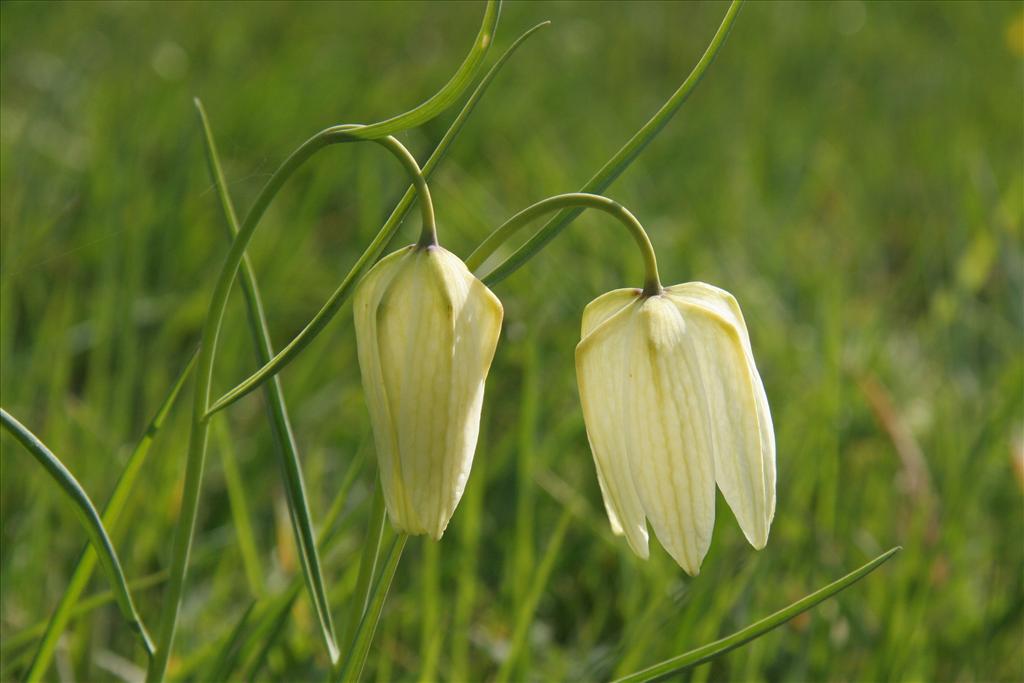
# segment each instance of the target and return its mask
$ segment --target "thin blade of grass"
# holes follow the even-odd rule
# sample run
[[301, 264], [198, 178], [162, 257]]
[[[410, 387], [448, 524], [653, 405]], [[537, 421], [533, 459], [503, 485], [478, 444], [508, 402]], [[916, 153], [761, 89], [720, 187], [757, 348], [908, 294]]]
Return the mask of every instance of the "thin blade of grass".
[[[415, 202], [416, 196], [414, 188], [409, 187], [371, 244], [363, 253], [332, 295], [296, 337], [292, 340], [267, 363], [211, 404], [206, 413], [206, 418], [230, 405], [257, 388], [271, 377], [275, 375], [318, 335], [346, 301], [354, 285], [366, 269], [375, 262], [399, 229]], [[428, 180], [445, 156], [452, 142], [461, 130], [466, 120], [505, 62], [526, 39], [541, 28], [548, 26], [551, 22], [542, 22], [523, 33], [492, 66], [471, 95], [422, 168], [422, 176]], [[248, 220], [259, 220], [260, 212]]]
[[[268, 595], [257, 601], [247, 629], [238, 645], [239, 654], [234, 663], [246, 669], [247, 653], [253, 653], [256, 649], [249, 644], [258, 639], [260, 648], [269, 647], [280, 632], [273, 629], [282, 612], [289, 613], [295, 602], [301, 594], [305, 577], [296, 574], [285, 589], [274, 594]], [[323, 527], [318, 536], [318, 548], [321, 553], [327, 553], [340, 530], [344, 527], [341, 517], [351, 489], [365, 460], [364, 450], [361, 446], [346, 471], [341, 484], [324, 519]], [[212, 676], [213, 665], [208, 665], [216, 653], [223, 649], [213, 648], [208, 651], [195, 654], [181, 663], [174, 671], [176, 677], [185, 679], [193, 677], [193, 673], [203, 668], [203, 675], [197, 676], [198, 680], [218, 680]], [[249, 670], [242, 680], [251, 680], [253, 671]], [[222, 640], [226, 644], [230, 634]]]
[[450, 640], [451, 652], [448, 675], [451, 681], [469, 681], [469, 661], [470, 631], [477, 590], [477, 580], [460, 577], [476, 577], [480, 551], [483, 499], [490, 453], [493, 448], [490, 444], [488, 422], [483, 421], [473, 468], [473, 475], [468, 481], [460, 507], [460, 524], [456, 527], [458, 535], [457, 575], [461, 578], [456, 583]]
[[227, 681], [230, 673], [234, 670], [241, 648], [241, 644], [257, 601], [251, 601], [232, 630], [225, 644], [212, 669], [212, 675], [206, 680], [215, 681]]
[[[18, 632], [9, 637], [5, 637], [0, 645], [0, 681], [13, 680], [12, 671], [20, 670], [35, 650], [29, 651], [12, 659], [11, 653], [45, 633], [50, 621], [45, 620]], [[70, 612], [68, 623], [72, 620], [86, 615], [93, 611], [116, 601], [115, 593], [111, 590], [105, 590], [80, 598]], [[163, 569], [130, 581], [128, 585], [133, 594], [161, 585], [169, 579], [169, 570]], [[220, 540], [197, 551], [194, 562], [196, 566], [206, 566], [221, 557], [223, 546]]]
[[[726, 39], [743, 0], [733, 0], [706, 51], [682, 84], [646, 124], [640, 128], [612, 158], [581, 188], [580, 192], [600, 194], [625, 171], [632, 162], [669, 122], [682, 105], [692, 93], [719, 52]], [[575, 219], [583, 209], [563, 209], [551, 219], [521, 247], [499, 264], [482, 279], [489, 286], [500, 282], [528, 261]]]
[[[315, 539], [315, 534], [295, 439], [279, 376], [275, 376], [264, 388], [267, 408], [279, 460], [284, 477], [294, 534], [303, 573], [325, 645], [332, 663], [336, 662], [339, 655]], [[249, 256], [244, 254], [240, 271], [241, 286], [246, 303], [248, 320], [258, 360], [264, 363], [273, 357], [274, 353], [258, 283]], [[197, 98], [196, 105], [202, 124], [209, 171], [215, 183], [225, 216], [229, 239], [234, 239], [239, 229], [236, 211], [228, 192], [213, 133], [201, 102]]]
[[445, 617], [440, 611], [441, 589], [440, 580], [441, 546], [439, 542], [427, 541], [423, 547], [421, 576], [422, 604], [420, 643], [420, 665], [417, 679], [421, 683], [433, 683], [439, 679], [437, 672], [438, 662], [446, 628]]
[[731, 635], [714, 642], [619, 679], [614, 683], [640, 683], [662, 679], [711, 660], [747, 643], [763, 635], [823, 601], [849, 587], [872, 572], [888, 560], [902, 548], [898, 546], [887, 551], [861, 567], [781, 610]]
[[342, 633], [341, 645], [347, 653], [351, 650], [352, 640], [366, 609], [372, 580], [376, 572], [386, 518], [386, 509], [381, 485], [379, 481], [375, 484], [366, 536], [363, 543], [357, 582], [354, 594], [355, 598], [350, 602], [348, 614]]
[[[11, 657], [14, 652], [38, 639], [46, 633], [51, 620], [46, 620], [21, 630], [4, 638], [0, 648], [0, 680], [11, 680], [10, 672], [18, 669], [34, 655], [35, 650], [27, 650], [12, 660]], [[78, 599], [68, 613], [68, 622], [85, 615], [116, 600], [115, 593], [110, 590], [104, 590], [97, 593]], [[166, 580], [168, 575], [167, 570], [162, 570], [129, 582], [129, 589], [135, 593], [160, 584]]]
[[[181, 372], [157, 410], [129, 457], [116, 483], [102, 515], [103, 523], [112, 535], [116, 535], [127, 500], [155, 437], [162, 427], [185, 382], [195, 366], [197, 354], [193, 353], [192, 357]], [[75, 611], [76, 604], [91, 578], [98, 558], [94, 550], [88, 544], [79, 557], [67, 587], [49, 621], [34, 655], [26, 680], [33, 683], [42, 679], [49, 667], [57, 642]]]
[[0, 423], [43, 467], [73, 504], [87, 534], [113, 586], [118, 604], [124, 616], [139, 637], [148, 655], [153, 655], [154, 647], [140, 615], [135, 608], [119, 558], [100, 517], [88, 495], [66, 467], [35, 435], [6, 411], [0, 407]]
[[400, 559], [408, 538], [408, 534], [398, 533], [393, 540], [389, 548], [380, 574], [373, 585], [366, 611], [356, 631], [351, 649], [336, 680], [354, 683], [360, 679], [380, 616], [385, 601]]
[[220, 420], [215, 432], [219, 447], [231, 513], [234, 524], [245, 575], [254, 596], [258, 598], [264, 594], [264, 580], [249, 510], [248, 498], [235, 455], [234, 449], [225, 420]]
[[516, 460], [516, 506], [512, 576], [512, 595], [514, 604], [522, 604], [527, 594], [529, 577], [534, 566], [536, 553], [534, 536], [535, 496], [536, 487], [533, 478], [533, 472], [540, 394], [538, 341], [536, 334], [529, 334], [522, 344], [522, 353], [520, 401]]
[[569, 510], [564, 510], [558, 523], [546, 547], [540, 562], [534, 573], [529, 590], [518, 612], [508, 655], [502, 663], [495, 680], [501, 683], [505, 683], [511, 679], [512, 675], [520, 660], [526, 644], [531, 624], [544, 589], [549, 579], [565, 537], [572, 514]]

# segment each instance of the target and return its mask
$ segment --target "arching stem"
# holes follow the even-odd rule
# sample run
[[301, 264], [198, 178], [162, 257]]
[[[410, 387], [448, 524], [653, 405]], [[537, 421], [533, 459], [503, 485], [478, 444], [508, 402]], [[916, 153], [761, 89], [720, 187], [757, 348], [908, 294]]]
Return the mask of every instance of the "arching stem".
[[661, 292], [662, 288], [658, 272], [655, 252], [646, 232], [640, 223], [630, 211], [615, 201], [599, 195], [584, 193], [567, 193], [545, 199], [521, 211], [512, 217], [488, 236], [466, 260], [467, 267], [471, 270], [476, 270], [499, 246], [532, 221], [546, 214], [563, 209], [578, 208], [591, 208], [605, 212], [618, 219], [629, 232], [640, 251], [644, 262], [645, 274], [643, 290], [644, 296], [652, 296]]

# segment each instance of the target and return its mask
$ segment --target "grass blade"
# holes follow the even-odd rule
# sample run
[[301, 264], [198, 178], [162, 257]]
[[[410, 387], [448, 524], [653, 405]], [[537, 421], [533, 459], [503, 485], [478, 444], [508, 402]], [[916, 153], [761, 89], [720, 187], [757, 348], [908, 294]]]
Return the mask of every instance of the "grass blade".
[[85, 491], [63, 464], [38, 438], [5, 410], [0, 407], [0, 424], [35, 457], [74, 505], [87, 534], [113, 585], [118, 604], [124, 616], [139, 636], [148, 655], [153, 655], [154, 647], [145, 626], [134, 605], [120, 561], [99, 515]]
[[[380, 255], [399, 229], [415, 202], [415, 189], [410, 187], [398, 203], [372, 243], [363, 253], [332, 295], [295, 338], [258, 370], [211, 404], [206, 412], [209, 416], [225, 408], [257, 388], [262, 383], [276, 374], [313, 340], [340, 309], [348, 297], [354, 285], [362, 274]], [[464, 125], [466, 120], [506, 61], [526, 39], [540, 29], [548, 26], [551, 22], [542, 22], [523, 33], [494, 64], [477, 86], [422, 168], [423, 177], [429, 179], [439, 163], [443, 160], [451, 144]], [[257, 221], [262, 214], [261, 210], [254, 216]]]
[[[235, 662], [240, 669], [246, 669], [247, 654], [253, 654], [256, 649], [265, 649], [271, 647], [278, 632], [274, 626], [281, 617], [282, 613], [288, 614], [301, 593], [304, 585], [304, 576], [295, 575], [284, 590], [266, 596], [257, 601], [245, 632], [237, 648], [239, 654]], [[325, 555], [337, 538], [337, 533], [345, 526], [341, 519], [349, 493], [365, 461], [363, 450], [361, 447], [347, 468], [341, 484], [328, 511], [324, 517], [322, 528], [318, 536], [318, 551]], [[207, 652], [193, 653], [175, 669], [175, 676], [182, 679], [196, 678], [195, 672], [203, 669], [204, 673], [198, 676], [198, 680], [217, 680], [209, 675], [213, 670], [209, 664], [217, 650], [213, 648]], [[251, 680], [254, 676], [254, 667], [244, 676], [240, 676], [241, 680]], [[259, 648], [249, 647], [254, 640], [259, 640]]]
[[[480, 556], [483, 498], [488, 479], [488, 465], [493, 447], [490, 443], [488, 422], [484, 420], [482, 425], [473, 467], [473, 474], [468, 483], [460, 505], [461, 523], [457, 528], [458, 542], [457, 577], [476, 577]], [[469, 655], [473, 614], [477, 596], [477, 581], [460, 578], [456, 583], [450, 633], [451, 653], [447, 676], [452, 681], [469, 681]]]
[[[5, 638], [0, 646], [0, 659], [3, 663], [3, 668], [0, 668], [0, 680], [8, 680], [8, 670], [15, 667], [11, 667], [9, 658], [12, 653], [45, 635], [52, 618], [21, 630]], [[110, 590], [103, 591], [78, 599], [70, 609], [67, 617], [68, 621], [85, 615], [116, 600], [114, 592]], [[166, 581], [168, 575], [165, 569], [152, 574], [129, 581], [129, 589], [135, 593], [160, 584]]]
[[373, 585], [365, 613], [354, 636], [353, 645], [338, 676], [338, 681], [354, 682], [359, 680], [380, 616], [385, 601], [400, 559], [408, 538], [408, 534], [398, 533], [389, 547], [381, 573]]
[[340, 642], [347, 652], [351, 651], [351, 641], [367, 607], [372, 580], [375, 574], [380, 554], [380, 547], [385, 526], [386, 511], [381, 484], [378, 480], [375, 486], [366, 537], [363, 543], [358, 577], [353, 599], [350, 603], [348, 617], [344, 625]]
[[[669, 122], [696, 87], [722, 47], [743, 1], [733, 0], [712, 40], [700, 60], [682, 84], [648, 122], [635, 133], [627, 142], [579, 191], [584, 193], [601, 194], [620, 175]], [[582, 212], [581, 208], [561, 210], [522, 246], [481, 279], [490, 286], [501, 281], [520, 267], [556, 236]]]
[[[264, 387], [269, 418], [285, 482], [293, 529], [301, 566], [323, 637], [332, 664], [338, 660], [338, 650], [312, 523], [297, 447], [279, 376], [275, 376]], [[259, 287], [249, 256], [244, 254], [240, 271], [241, 285], [246, 303], [249, 324], [258, 360], [262, 363], [267, 362], [274, 354]], [[229, 239], [234, 239], [239, 230], [236, 212], [228, 192], [213, 133], [201, 102], [197, 98], [196, 105], [202, 125], [209, 171], [216, 186], [225, 216]]]
[[[103, 512], [102, 521], [112, 535], [116, 535], [122, 512], [152, 443], [195, 365], [196, 357], [195, 352], [166, 396], [130, 455]], [[72, 616], [77, 602], [92, 576], [98, 558], [94, 550], [88, 545], [79, 557], [68, 585], [47, 625], [32, 661], [26, 680], [33, 683], [42, 679], [49, 667], [56, 644]]]
[[231, 514], [234, 524], [245, 575], [254, 597], [261, 597], [264, 592], [264, 580], [251, 519], [245, 485], [238, 467], [233, 445], [226, 425], [222, 419], [215, 430], [219, 448]]
[[897, 545], [856, 570], [781, 610], [731, 635], [714, 642], [619, 679], [614, 683], [638, 683], [659, 680], [720, 656], [765, 634], [789, 620], [852, 585], [879, 567], [901, 549]]
[[441, 558], [441, 546], [439, 542], [427, 541], [423, 547], [420, 582], [422, 607], [420, 639], [419, 668], [416, 679], [421, 683], [433, 683], [439, 679], [437, 668], [445, 633], [448, 627], [440, 606], [441, 600], [440, 570]]
[[244, 635], [257, 602], [253, 601], [248, 606], [232, 630], [225, 644], [212, 669], [212, 673], [207, 680], [214, 681], [227, 681], [237, 662], [240, 653]]
[[498, 683], [504, 683], [510, 680], [524, 650], [532, 621], [544, 589], [549, 579], [565, 537], [572, 514], [569, 510], [564, 510], [558, 524], [550, 539], [540, 562], [534, 574], [529, 590], [518, 612], [508, 655], [502, 664], [496, 677]]

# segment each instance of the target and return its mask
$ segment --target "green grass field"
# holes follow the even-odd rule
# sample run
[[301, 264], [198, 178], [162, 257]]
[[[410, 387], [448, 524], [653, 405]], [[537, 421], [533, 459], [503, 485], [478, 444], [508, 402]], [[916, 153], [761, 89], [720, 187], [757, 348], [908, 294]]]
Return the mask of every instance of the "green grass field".
[[[583, 306], [605, 290], [640, 284], [641, 263], [610, 218], [586, 213], [536, 258], [493, 289], [505, 306], [505, 325], [487, 388], [480, 443], [466, 493], [441, 543], [410, 539], [370, 652], [365, 680], [484, 681], [502, 674], [521, 681], [588, 681], [614, 678], [714, 640], [782, 607], [897, 544], [905, 549], [867, 579], [769, 635], [681, 677], [692, 681], [1022, 681], [1024, 676], [1024, 17], [1020, 3], [753, 3], [745, 6], [719, 58], [675, 119], [606, 193], [630, 208], [651, 232], [666, 284], [702, 279], [733, 292], [743, 308], [773, 414], [778, 444], [778, 509], [767, 549], [752, 551], [720, 495], [713, 543], [698, 578], [689, 578], [655, 542], [645, 563], [611, 532], [601, 501], [578, 400], [573, 357]], [[378, 121], [411, 108], [440, 88], [460, 62], [480, 24], [481, 3], [7, 3], [0, 5], [0, 403], [50, 445], [99, 505], [106, 501], [131, 449], [194, 349], [227, 242], [191, 98], [201, 96], [216, 134], [233, 198], [243, 213], [274, 169], [301, 141], [330, 124]], [[554, 24], [529, 39], [500, 73], [431, 182], [442, 244], [463, 257], [508, 216], [545, 196], [577, 190], [675, 90], [704, 50], [726, 8], [720, 3], [515, 3], [504, 6], [491, 61], [523, 30], [547, 18]], [[316, 680], [328, 663], [306, 592], [282, 604], [300, 571], [263, 399], [254, 393], [215, 418], [195, 546], [170, 676], [203, 680], [252, 601], [233, 680]], [[345, 145], [322, 153], [292, 179], [271, 208], [251, 248], [277, 347], [295, 336], [343, 277], [407, 186], [396, 164], [373, 145]], [[376, 472], [349, 305], [282, 376], [318, 528], [351, 472], [355, 474], [323, 564], [339, 622], [354, 586]], [[85, 542], [72, 508], [13, 439], [2, 435], [0, 680], [20, 680]], [[187, 389], [154, 442], [115, 540], [144, 618], [155, 627], [181, 493], [192, 395]], [[108, 599], [72, 620], [47, 676], [53, 680], [134, 680], [146, 657]], [[214, 392], [220, 395], [257, 367], [237, 286], [220, 341]], [[399, 137], [423, 162], [459, 108]], [[111, 588], [97, 571], [81, 604]], [[420, 219], [412, 217], [394, 246], [414, 241]]]

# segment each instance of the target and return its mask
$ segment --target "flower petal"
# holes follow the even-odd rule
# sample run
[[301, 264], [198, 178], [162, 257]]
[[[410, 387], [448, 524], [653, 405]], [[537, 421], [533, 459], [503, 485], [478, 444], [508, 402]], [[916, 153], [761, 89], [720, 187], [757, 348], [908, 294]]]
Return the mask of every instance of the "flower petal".
[[504, 310], [499, 300], [480, 280], [473, 276], [462, 261], [439, 247], [432, 264], [453, 308], [454, 337], [451, 355], [454, 361], [448, 384], [449, 401], [442, 467], [443, 487], [438, 489], [437, 516], [432, 522], [435, 537], [439, 538], [451, 517], [463, 493], [469, 475], [478, 438], [485, 382], [498, 342]]
[[588, 304], [583, 313], [581, 327], [581, 339], [585, 339], [589, 335], [598, 327], [624, 308], [639, 301], [642, 290], [634, 288], [622, 288], [605, 293]]
[[408, 248], [381, 261], [365, 279], [356, 295], [356, 326], [364, 384], [375, 435], [387, 508], [396, 528], [411, 534], [427, 533], [440, 539], [465, 489], [478, 436], [484, 384], [500, 333], [502, 310], [500, 302], [454, 255], [439, 247]]
[[415, 528], [420, 525], [405, 493], [398, 448], [398, 440], [383, 372], [379, 347], [378, 308], [385, 293], [395, 277], [411, 256], [412, 246], [389, 255], [377, 263], [359, 284], [355, 292], [353, 305], [358, 355], [363, 387], [371, 419], [379, 465], [379, 473], [386, 503], [393, 525], [401, 530]]
[[660, 542], [681, 567], [691, 575], [696, 575], [710, 545], [715, 515], [715, 475], [708, 403], [704, 399], [704, 382], [699, 349], [704, 340], [692, 328], [673, 303], [662, 295], [646, 298], [635, 310], [629, 352], [629, 381], [625, 389], [626, 437], [629, 444], [632, 476], [644, 510]]
[[773, 427], [764, 387], [756, 368], [745, 323], [735, 299], [728, 292], [704, 283], [694, 282], [668, 288], [665, 293], [677, 306], [690, 325], [704, 340], [697, 350], [703, 368], [705, 391], [713, 424], [715, 474], [717, 482], [749, 542], [758, 550], [766, 544], [775, 509], [776, 459]]
[[[606, 509], [613, 531], [617, 534], [624, 534], [632, 550], [643, 559], [648, 557], [648, 534], [643, 510], [630, 474], [629, 447], [626, 441], [626, 419], [625, 393], [628, 380], [628, 342], [631, 336], [631, 306], [605, 305], [609, 303], [618, 304], [615, 291], [591, 303], [584, 312], [583, 327], [585, 335], [576, 348], [577, 379], [586, 428]], [[599, 325], [593, 324], [595, 319], [600, 321]]]

